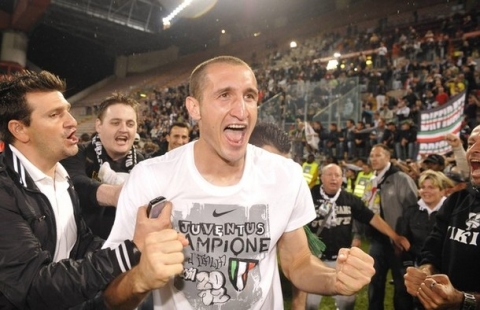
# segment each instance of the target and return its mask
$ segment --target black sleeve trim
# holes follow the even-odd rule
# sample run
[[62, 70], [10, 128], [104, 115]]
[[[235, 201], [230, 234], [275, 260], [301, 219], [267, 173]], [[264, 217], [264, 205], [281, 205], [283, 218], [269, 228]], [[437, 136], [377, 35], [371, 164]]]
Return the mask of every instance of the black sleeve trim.
[[131, 269], [138, 264], [140, 259], [141, 253], [133, 242], [128, 240], [119, 245], [117, 248], [111, 250], [109, 253], [111, 260], [114, 264], [114, 268], [120, 273], [126, 272]]

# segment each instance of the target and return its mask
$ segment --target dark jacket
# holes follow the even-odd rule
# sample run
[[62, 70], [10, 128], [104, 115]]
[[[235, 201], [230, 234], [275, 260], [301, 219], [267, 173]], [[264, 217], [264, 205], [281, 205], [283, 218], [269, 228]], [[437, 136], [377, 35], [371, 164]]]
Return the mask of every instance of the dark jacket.
[[77, 239], [69, 258], [53, 264], [52, 260], [56, 249], [56, 224], [52, 207], [48, 199], [37, 187], [20, 162], [7, 145], [4, 152], [0, 156], [0, 309], [64, 309], [72, 307], [92, 298], [117, 276], [138, 263], [140, 253], [131, 241], [126, 241], [114, 250], [108, 249], [101, 250], [103, 240], [93, 235], [81, 217], [77, 195], [72, 185], [68, 190], [72, 200], [77, 228]]
[[402, 235], [408, 239], [411, 245], [409, 252], [412, 262], [419, 264], [420, 262], [420, 256], [421, 250], [436, 221], [436, 217], [437, 211], [435, 211], [430, 214], [425, 210], [420, 210], [419, 204], [416, 204], [407, 208], [399, 220], [397, 231], [400, 235]]
[[448, 275], [453, 285], [457, 290], [471, 292], [480, 292], [480, 264], [477, 264], [480, 260], [480, 193], [471, 186], [466, 189], [454, 193], [447, 198], [443, 204], [442, 208], [438, 211], [435, 224], [431, 233], [427, 238], [421, 253], [422, 260], [421, 264], [428, 263], [433, 265], [438, 269], [440, 273]]
[[[77, 154], [61, 161], [61, 163], [65, 168], [70, 176], [78, 194], [83, 215], [88, 226], [92, 230], [94, 234], [104, 239], [108, 238], [115, 219], [116, 208], [112, 207], [103, 207], [99, 205], [96, 196], [98, 187], [102, 184], [98, 179], [98, 174], [100, 167], [93, 145], [90, 142], [87, 146], [79, 145], [79, 150]], [[108, 161], [112, 170], [116, 172], [123, 172], [128, 173], [129, 171], [125, 169], [124, 160], [116, 162], [110, 159], [107, 154]], [[137, 162], [144, 160], [144, 156], [139, 152], [135, 151], [136, 158]]]

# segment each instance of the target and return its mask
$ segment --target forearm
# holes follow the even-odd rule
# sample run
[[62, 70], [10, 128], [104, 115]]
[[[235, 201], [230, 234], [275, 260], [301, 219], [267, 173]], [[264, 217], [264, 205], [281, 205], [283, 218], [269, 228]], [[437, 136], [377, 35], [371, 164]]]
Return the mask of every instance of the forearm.
[[97, 189], [96, 192], [96, 197], [97, 201], [100, 206], [112, 206], [116, 207], [118, 202], [119, 195], [122, 187], [122, 185], [101, 184]]
[[98, 203], [96, 194], [97, 190], [101, 184], [98, 180], [92, 179], [85, 175], [78, 175], [74, 176], [70, 176], [74, 185], [75, 189], [78, 194], [80, 202], [82, 208], [89, 207], [100, 207], [99, 203]]
[[454, 156], [456, 163], [456, 164], [459, 168], [461, 172], [464, 177], [469, 175], [469, 171], [470, 171], [466, 157], [466, 153], [461, 144], [458, 146], [453, 148]]
[[132, 242], [127, 241], [115, 249], [109, 249], [99, 250], [81, 260], [62, 260], [55, 264], [45, 265], [32, 282], [28, 294], [28, 303], [33, 307], [48, 309], [52, 308], [69, 308], [82, 303], [86, 299], [92, 298], [118, 276], [121, 275], [123, 270], [128, 270], [129, 266], [133, 266], [137, 264], [139, 258], [139, 254]]
[[379, 231], [390, 238], [391, 240], [395, 239], [398, 235], [378, 214], [374, 214], [376, 215], [371, 219], [370, 224], [372, 226]]
[[286, 276], [299, 290], [309, 293], [319, 294], [327, 296], [336, 295], [335, 288], [336, 273], [334, 269], [328, 267], [318, 258], [308, 253], [308, 256], [305, 255], [302, 259], [298, 259], [290, 265], [290, 268], [282, 268]]
[[104, 297], [106, 305], [108, 309], [121, 309], [119, 310], [135, 309], [144, 299], [147, 295], [149, 291], [143, 291], [135, 284], [139, 281], [136, 280], [137, 274], [137, 268], [134, 268], [128, 272], [124, 273], [111, 282], [104, 292]]

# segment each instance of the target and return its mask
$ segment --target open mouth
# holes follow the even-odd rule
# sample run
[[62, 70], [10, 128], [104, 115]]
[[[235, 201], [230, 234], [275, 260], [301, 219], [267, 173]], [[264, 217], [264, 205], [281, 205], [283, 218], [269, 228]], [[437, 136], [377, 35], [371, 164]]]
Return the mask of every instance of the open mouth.
[[471, 171], [471, 175], [474, 176], [480, 176], [480, 159], [471, 159], [469, 163], [470, 163]]
[[475, 170], [480, 169], [480, 160], [476, 159], [472, 159], [471, 161], [470, 159], [470, 162], [472, 170]]
[[118, 136], [120, 137], [116, 137], [115, 140], [115, 141], [119, 143], [124, 144], [128, 142], [128, 137], [124, 136]]
[[69, 136], [68, 134], [67, 139], [71, 141], [73, 143], [77, 143], [78, 141], [78, 137], [76, 137], [76, 131], [73, 131]]
[[245, 125], [237, 124], [233, 124], [228, 126], [224, 129], [224, 130], [226, 137], [229, 142], [237, 144], [242, 142], [243, 138], [244, 138], [246, 129], [248, 127]]

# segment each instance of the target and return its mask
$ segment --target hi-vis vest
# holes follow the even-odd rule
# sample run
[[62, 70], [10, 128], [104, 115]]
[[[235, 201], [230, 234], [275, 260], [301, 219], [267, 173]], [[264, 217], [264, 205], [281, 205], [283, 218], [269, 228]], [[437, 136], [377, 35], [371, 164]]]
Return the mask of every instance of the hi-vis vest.
[[362, 199], [365, 189], [365, 188], [368, 182], [374, 175], [373, 171], [367, 174], [366, 174], [362, 171], [358, 173], [355, 183], [355, 186], [353, 194], [358, 197]]
[[310, 164], [306, 162], [302, 164], [303, 174], [303, 175], [309, 186], [309, 188], [311, 188], [315, 185], [319, 183], [318, 178], [318, 165], [315, 161]]

